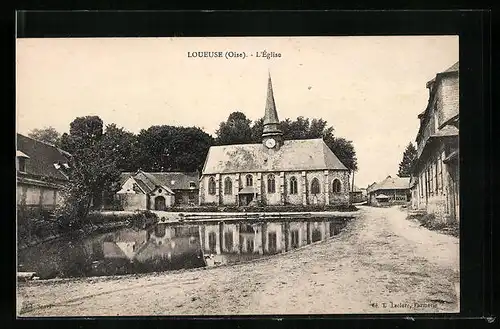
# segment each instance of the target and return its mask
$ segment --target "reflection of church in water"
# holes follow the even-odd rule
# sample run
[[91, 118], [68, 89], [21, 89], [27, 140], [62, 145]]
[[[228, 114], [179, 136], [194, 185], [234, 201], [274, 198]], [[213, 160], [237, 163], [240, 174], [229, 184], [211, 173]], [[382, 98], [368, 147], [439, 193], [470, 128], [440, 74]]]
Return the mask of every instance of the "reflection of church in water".
[[187, 257], [199, 258], [202, 250], [205, 255], [231, 254], [236, 255], [241, 254], [254, 255], [273, 254], [288, 251], [305, 245], [324, 240], [338, 233], [345, 223], [343, 219], [321, 219], [314, 221], [309, 220], [299, 221], [264, 221], [250, 224], [246, 222], [232, 220], [228, 221], [205, 221], [201, 223], [184, 225], [172, 224], [158, 224], [149, 229], [136, 229], [126, 228], [106, 235], [103, 244], [104, 259], [126, 259], [141, 263], [147, 263], [158, 260], [171, 261], [180, 260]]
[[205, 163], [200, 181], [199, 194], [200, 204], [231, 205], [245, 205], [259, 203], [266, 205], [303, 205], [316, 204], [323, 205], [348, 203], [349, 179], [348, 170], [339, 160], [322, 139], [284, 140], [275, 105], [271, 78], [269, 75], [262, 139], [262, 144], [246, 144], [215, 146], [210, 147]]
[[345, 222], [341, 219], [334, 220], [314, 221], [261, 222], [252, 224], [237, 222], [224, 222], [206, 223], [200, 226], [201, 245], [205, 254], [271, 254], [285, 252], [305, 245], [324, 240], [339, 233]]

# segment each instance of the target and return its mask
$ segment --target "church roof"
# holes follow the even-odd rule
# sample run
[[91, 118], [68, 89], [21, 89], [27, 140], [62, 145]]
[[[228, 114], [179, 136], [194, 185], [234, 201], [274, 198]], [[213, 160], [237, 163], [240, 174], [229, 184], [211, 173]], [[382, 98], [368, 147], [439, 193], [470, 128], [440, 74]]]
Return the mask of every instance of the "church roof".
[[322, 139], [307, 139], [303, 140], [286, 140], [279, 150], [268, 149], [261, 144], [245, 144], [216, 146], [212, 146], [209, 150], [202, 174], [232, 173], [245, 172], [267, 172], [307, 170], [323, 170], [327, 169], [348, 170], [329, 148]]

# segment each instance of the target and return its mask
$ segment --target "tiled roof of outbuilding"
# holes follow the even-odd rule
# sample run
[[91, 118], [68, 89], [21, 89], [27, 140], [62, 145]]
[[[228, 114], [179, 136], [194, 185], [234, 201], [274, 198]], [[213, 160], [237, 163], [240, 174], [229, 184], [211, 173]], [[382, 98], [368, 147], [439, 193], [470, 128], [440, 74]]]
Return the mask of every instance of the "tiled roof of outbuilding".
[[19, 156], [21, 151], [23, 158], [26, 154], [29, 157], [26, 162], [26, 173], [29, 174], [57, 180], [67, 180], [67, 176], [60, 169], [56, 169], [55, 164], [60, 164], [61, 168], [65, 168], [61, 165], [68, 163], [67, 152], [61, 150], [55, 146], [31, 138], [18, 133], [16, 142], [17, 144], [17, 149], [16, 156]]
[[189, 186], [192, 181], [195, 185], [194, 189], [198, 189], [199, 185], [199, 178], [197, 172], [145, 172], [141, 170], [135, 173], [129, 172], [122, 172], [120, 179], [120, 185], [123, 185], [128, 178], [133, 177], [143, 190], [144, 190], [148, 193], [154, 190], [158, 186], [163, 186], [168, 189], [172, 190], [187, 189], [193, 189]]
[[379, 190], [384, 190], [405, 189], [409, 189], [410, 185], [410, 178], [408, 177], [394, 177], [388, 176], [387, 178], [370, 189], [370, 193]]
[[285, 171], [308, 170], [322, 170], [327, 169], [348, 170], [329, 148], [322, 139], [307, 139], [303, 140], [286, 140], [279, 150], [271, 150], [260, 144], [247, 144], [216, 146], [212, 146], [208, 153], [205, 165], [202, 174], [232, 173], [245, 172], [270, 172]]
[[196, 190], [199, 186], [199, 180], [198, 173], [196, 172], [147, 172], [146, 175], [151, 178], [159, 182], [163, 185], [173, 190], [178, 189], [190, 189], [190, 183], [193, 182]]

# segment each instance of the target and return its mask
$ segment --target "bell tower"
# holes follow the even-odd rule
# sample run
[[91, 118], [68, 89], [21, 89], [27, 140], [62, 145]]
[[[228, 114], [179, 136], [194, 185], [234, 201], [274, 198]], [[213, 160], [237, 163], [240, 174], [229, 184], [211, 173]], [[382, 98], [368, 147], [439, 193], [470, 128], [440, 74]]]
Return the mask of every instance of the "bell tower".
[[271, 77], [269, 72], [266, 103], [265, 110], [265, 114], [263, 122], [263, 127], [262, 142], [265, 147], [271, 149], [279, 149], [283, 144], [283, 133], [280, 128], [280, 125], [276, 109], [273, 92], [272, 83]]

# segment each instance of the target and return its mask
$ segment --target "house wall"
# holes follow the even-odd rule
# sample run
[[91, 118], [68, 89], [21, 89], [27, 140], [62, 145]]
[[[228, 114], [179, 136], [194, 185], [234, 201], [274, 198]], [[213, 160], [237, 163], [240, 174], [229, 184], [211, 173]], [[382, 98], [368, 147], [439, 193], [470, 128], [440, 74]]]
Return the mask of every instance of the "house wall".
[[40, 200], [42, 192], [42, 189], [38, 187], [34, 186], [27, 186], [26, 189], [25, 200], [25, 204], [28, 205], [37, 205], [41, 203]]
[[42, 209], [53, 210], [58, 205], [62, 204], [62, 199], [60, 193], [58, 189], [33, 185], [23, 184], [18, 183], [16, 187], [17, 195], [17, 202], [18, 206], [23, 206], [33, 208], [33, 207]]
[[410, 189], [411, 197], [411, 209], [415, 209], [414, 210], [418, 209], [419, 196], [418, 195], [418, 184], [416, 184]]
[[[435, 144], [425, 154], [421, 153], [424, 148], [426, 139], [424, 134], [423, 138], [418, 138], [418, 151], [420, 164], [415, 170], [413, 174], [418, 180], [416, 188], [416, 199], [412, 208], [423, 210], [430, 214], [434, 214], [437, 221], [446, 221], [459, 220], [459, 181], [458, 168], [456, 164], [444, 164], [443, 159], [451, 152], [447, 148], [446, 142], [442, 139]], [[458, 73], [448, 73], [442, 75], [435, 87], [435, 92], [429, 104], [430, 111], [420, 123], [435, 121], [434, 128], [441, 126], [449, 119], [459, 114], [459, 78]], [[430, 130], [431, 128], [428, 122], [424, 130], [425, 131]]]
[[132, 193], [130, 194], [136, 193], [134, 190], [134, 186], [136, 183], [136, 181], [131, 177], [124, 182], [121, 188], [117, 193]]
[[147, 209], [147, 195], [143, 194], [127, 193], [123, 193], [121, 194], [117, 194], [117, 196], [124, 211], [146, 210]]
[[459, 113], [459, 79], [458, 74], [449, 74], [442, 77], [439, 85], [436, 92], [436, 107], [438, 126], [440, 126], [445, 122], [451, 118]]
[[[188, 205], [192, 204], [197, 205], [199, 204], [199, 190], [197, 189], [193, 189], [191, 190], [174, 190], [175, 196], [175, 204], [178, 205]], [[192, 195], [193, 196], [190, 202], [190, 195]]]
[[174, 195], [168, 193], [165, 189], [161, 188], [157, 188], [157, 189], [151, 192], [148, 197], [149, 199], [149, 208], [146, 209], [156, 210], [160, 210], [159, 209], [155, 209], [155, 199], [160, 196], [164, 197], [165, 199], [165, 204], [167, 208], [173, 206], [175, 201]]
[[443, 162], [446, 155], [444, 143], [441, 143], [427, 155], [425, 161], [414, 174], [418, 177], [417, 190], [417, 198], [415, 208], [423, 210], [430, 214], [434, 214], [437, 220], [443, 222], [459, 219], [459, 197], [458, 175], [454, 173], [451, 167]]
[[[383, 190], [379, 190], [373, 191], [369, 193], [368, 203], [371, 205], [376, 206], [402, 204], [406, 204], [409, 200], [408, 196], [410, 193], [410, 189], [388, 190], [387, 189]], [[383, 194], [389, 197], [388, 202], [381, 202], [375, 198], [381, 194]]]

